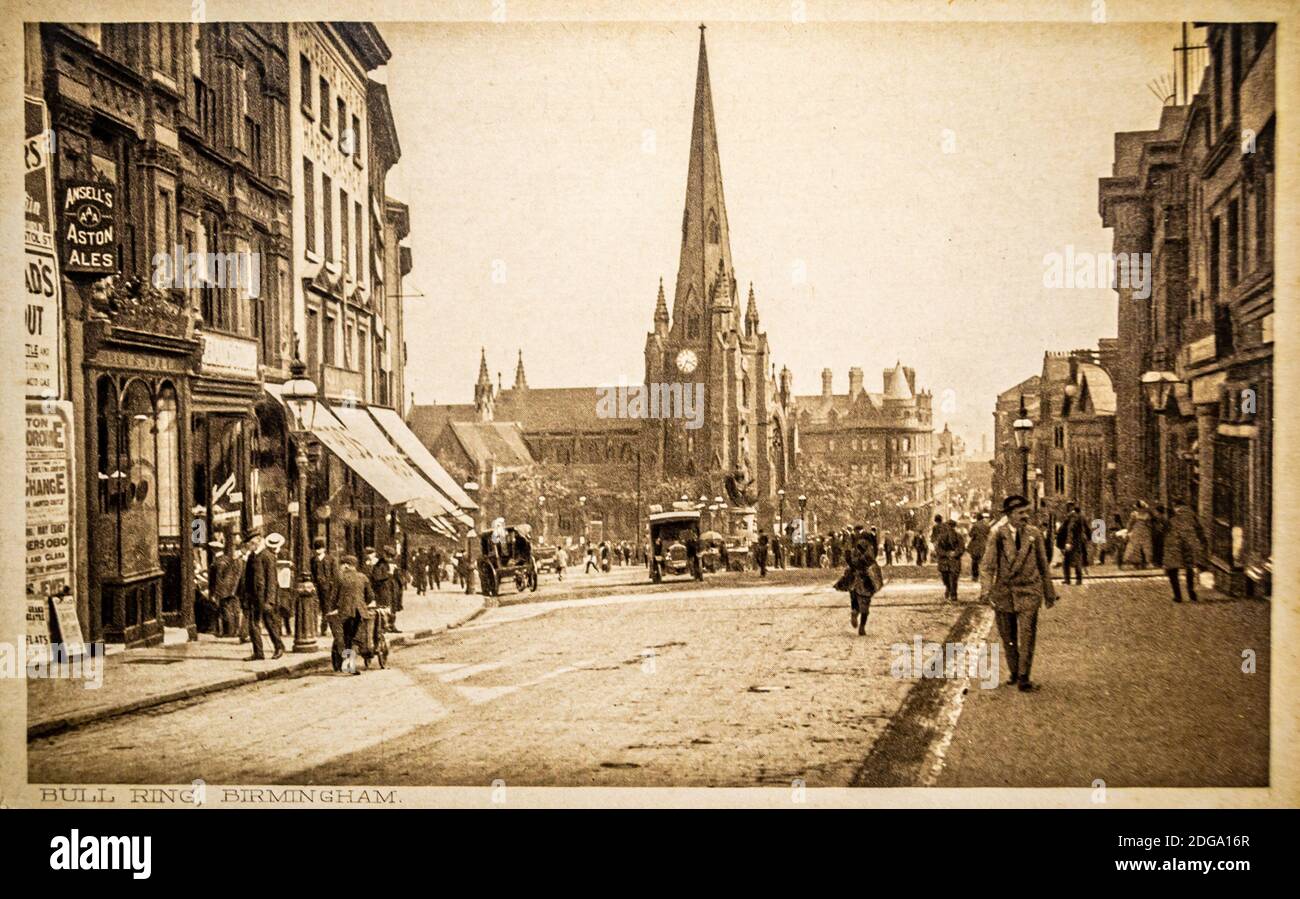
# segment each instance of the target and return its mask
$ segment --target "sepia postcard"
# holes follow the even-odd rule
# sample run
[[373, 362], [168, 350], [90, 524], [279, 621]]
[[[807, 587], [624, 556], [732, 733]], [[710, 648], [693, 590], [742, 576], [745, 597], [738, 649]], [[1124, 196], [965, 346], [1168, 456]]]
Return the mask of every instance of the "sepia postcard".
[[27, 298], [6, 304], [3, 550], [0, 616], [0, 804], [12, 808], [548, 807], [1286, 807], [1298, 804], [1295, 496], [1297, 287], [1296, 6], [1271, 2], [573, 2], [91, 2], [6, 5], [1, 108], [11, 150], [24, 143], [22, 260], [14, 214], [8, 243]]

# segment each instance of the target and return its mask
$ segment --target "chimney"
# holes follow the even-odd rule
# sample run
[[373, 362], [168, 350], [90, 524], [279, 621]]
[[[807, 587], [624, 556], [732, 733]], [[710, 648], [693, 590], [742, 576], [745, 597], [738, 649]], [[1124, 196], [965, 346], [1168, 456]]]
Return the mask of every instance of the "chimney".
[[822, 395], [829, 398], [832, 394], [833, 371], [829, 368], [824, 368], [822, 372]]
[[859, 367], [852, 367], [849, 371], [849, 392], [850, 402], [855, 401], [863, 391], [863, 370]]

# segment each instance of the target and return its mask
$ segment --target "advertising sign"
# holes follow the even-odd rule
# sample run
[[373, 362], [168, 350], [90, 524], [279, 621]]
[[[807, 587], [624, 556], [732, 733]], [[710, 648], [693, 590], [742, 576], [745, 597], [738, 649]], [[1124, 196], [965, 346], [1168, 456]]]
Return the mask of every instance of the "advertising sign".
[[63, 239], [63, 252], [62, 263], [65, 271], [106, 275], [116, 274], [118, 267], [118, 234], [116, 228], [116, 188], [112, 183], [93, 181], [74, 180], [62, 182], [60, 212], [60, 229]]
[[[26, 414], [26, 591], [29, 658], [43, 656], [48, 650], [50, 635], [48, 612], [51, 597], [76, 597], [72, 548], [73, 502], [73, 404], [65, 401], [47, 401], [40, 403], [28, 403]], [[80, 635], [80, 628], [64, 622], [63, 633]], [[70, 614], [75, 623], [75, 598]]]
[[25, 101], [25, 127], [24, 160], [25, 169], [24, 270], [26, 293], [25, 336], [26, 394], [28, 398], [62, 398], [62, 334], [63, 318], [54, 229], [51, 164], [53, 138], [48, 126], [47, 110], [43, 101], [28, 97]]

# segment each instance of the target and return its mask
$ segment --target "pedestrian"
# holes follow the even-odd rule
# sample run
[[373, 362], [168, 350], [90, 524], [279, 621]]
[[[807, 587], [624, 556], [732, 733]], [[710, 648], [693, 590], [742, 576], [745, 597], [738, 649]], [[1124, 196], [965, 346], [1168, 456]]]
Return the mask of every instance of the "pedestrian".
[[1180, 572], [1184, 575], [1189, 601], [1198, 602], [1196, 591], [1197, 570], [1205, 567], [1207, 554], [1204, 533], [1198, 519], [1186, 502], [1179, 500], [1174, 503], [1173, 514], [1169, 521], [1164, 543], [1162, 563], [1172, 588], [1174, 602], [1182, 602], [1179, 580]]
[[759, 569], [760, 577], [766, 577], [769, 546], [769, 538], [765, 532], [758, 537], [756, 555]]
[[1151, 513], [1145, 501], [1138, 500], [1129, 516], [1124, 557], [1124, 561], [1138, 567], [1150, 567], [1154, 561]]
[[266, 536], [263, 548], [271, 553], [275, 564], [275, 603], [273, 619], [278, 619], [278, 626], [281, 630], [281, 635], [285, 637], [290, 636], [294, 631], [295, 598], [293, 588], [293, 563], [287, 559], [281, 559], [278, 554], [287, 541], [279, 532], [272, 532]]
[[464, 593], [469, 595], [472, 591], [473, 576], [473, 564], [468, 550], [457, 554], [457, 573], [461, 583], [464, 585]]
[[565, 571], [569, 564], [569, 557], [565, 547], [562, 545], [558, 547], [556, 555], [556, 566], [558, 579], [563, 582]]
[[336, 574], [337, 589], [330, 594], [329, 605], [325, 618], [332, 636], [331, 659], [333, 671], [360, 675], [360, 669], [355, 665], [355, 660], [360, 651], [359, 635], [361, 631], [361, 622], [372, 613], [369, 607], [374, 599], [370, 579], [357, 570], [357, 558], [346, 554], [339, 563]]
[[584, 568], [584, 574], [589, 573], [594, 567], [599, 573], [599, 567], [596, 561], [595, 549], [592, 544], [588, 543], [586, 547], [586, 564]]
[[922, 534], [916, 533], [913, 539], [913, 549], [917, 565], [925, 565], [927, 549], [925, 538]]
[[432, 583], [432, 588], [434, 592], [440, 591], [444, 573], [445, 558], [443, 553], [439, 547], [432, 547], [427, 557], [428, 569], [429, 577]]
[[320, 621], [321, 635], [327, 634], [328, 626], [325, 617], [326, 611], [336, 605], [335, 593], [338, 588], [338, 564], [333, 555], [328, 553], [325, 538], [316, 537], [313, 544], [315, 553], [311, 561], [312, 578], [316, 588], [317, 599], [321, 617]]
[[284, 646], [279, 633], [277, 619], [278, 589], [275, 554], [264, 545], [261, 528], [253, 528], [246, 537], [250, 548], [243, 579], [244, 610], [248, 623], [249, 636], [252, 646], [252, 655], [244, 661], [265, 660], [260, 629], [265, 625], [274, 648], [273, 660], [282, 657], [284, 653]]
[[990, 531], [986, 554], [989, 564], [982, 565], [981, 600], [992, 604], [1011, 677], [1007, 682], [1026, 692], [1038, 688], [1030, 679], [1039, 607], [1044, 603], [1050, 609], [1056, 602], [1045, 545], [1046, 541], [1041, 531], [1029, 522], [1029, 501], [1022, 496], [1012, 495], [1005, 499], [1003, 505], [1004, 517]]
[[851, 607], [851, 627], [856, 628], [859, 635], [864, 635], [869, 613], [871, 599], [883, 584], [883, 576], [876, 561], [877, 548], [871, 535], [863, 530], [851, 545], [846, 555], [847, 567], [835, 585], [836, 589], [846, 590], [850, 593]]
[[380, 556], [369, 573], [376, 602], [379, 607], [388, 610], [387, 632], [400, 633], [396, 623], [396, 614], [402, 610], [402, 596], [403, 582], [401, 572], [394, 563], [395, 549], [390, 545], [385, 545]]
[[1083, 577], [1083, 568], [1086, 555], [1088, 539], [1088, 530], [1078, 505], [1071, 503], [1068, 508], [1068, 512], [1056, 533], [1056, 546], [1062, 551], [1063, 561], [1063, 583], [1069, 585], [1071, 570], [1076, 573], [1076, 585], [1081, 585]]
[[1156, 505], [1152, 517], [1152, 556], [1156, 567], [1164, 567], [1163, 554], [1165, 539], [1169, 526], [1169, 515], [1164, 505]]
[[967, 547], [967, 551], [971, 559], [971, 579], [978, 582], [981, 561], [986, 549], [988, 537], [991, 526], [983, 512], [979, 512], [975, 521], [971, 528]]
[[241, 632], [240, 621], [240, 588], [242, 580], [243, 566], [241, 560], [228, 550], [225, 542], [221, 540], [210, 541], [209, 546], [217, 551], [218, 555], [213, 565], [213, 572], [210, 578], [211, 594], [215, 599], [218, 611], [217, 632], [221, 637], [239, 637]]
[[411, 556], [410, 570], [412, 582], [417, 594], [421, 596], [426, 593], [428, 581], [428, 563], [423, 549], [417, 549]]
[[961, 536], [957, 531], [955, 522], [951, 521], [945, 522], [940, 519], [935, 544], [935, 555], [941, 580], [945, 589], [945, 601], [958, 602], [958, 584], [961, 572], [961, 558], [965, 549], [965, 544]]
[[684, 542], [688, 566], [688, 570], [696, 581], [703, 581], [703, 574], [701, 566], [699, 550], [699, 541], [696, 532], [692, 531], [687, 534]]
[[896, 548], [891, 532], [885, 530], [884, 534], [883, 545], [887, 566], [892, 567], [894, 563], [894, 556]]

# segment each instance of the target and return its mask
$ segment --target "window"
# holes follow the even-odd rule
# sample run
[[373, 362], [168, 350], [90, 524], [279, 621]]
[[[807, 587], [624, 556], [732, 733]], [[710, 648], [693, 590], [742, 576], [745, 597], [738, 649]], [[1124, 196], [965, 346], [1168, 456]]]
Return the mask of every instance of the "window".
[[1065, 473], [1064, 466], [1057, 463], [1054, 467], [1054, 492], [1062, 495], [1065, 491]]
[[325, 328], [323, 338], [323, 362], [328, 365], [334, 365], [336, 358], [337, 324], [336, 317], [327, 311], [325, 321]]
[[1054, 447], [1060, 449], [1064, 449], [1064, 426], [1056, 425], [1053, 430], [1054, 442]]
[[362, 163], [361, 142], [361, 129], [359, 117], [354, 114], [351, 118], [351, 131], [352, 135], [350, 152], [351, 152], [355, 164], [360, 167]]
[[316, 378], [319, 366], [320, 320], [319, 310], [310, 306], [307, 310], [306, 335], [306, 357], [305, 361], [310, 375]]
[[355, 267], [357, 279], [360, 280], [364, 273], [363, 262], [364, 255], [363, 250], [363, 214], [361, 202], [357, 200], [354, 204], [355, 220], [355, 232], [356, 238], [355, 249], [356, 265]]
[[223, 239], [221, 221], [214, 212], [204, 211], [201, 221], [202, 257], [203, 263], [200, 267], [200, 279], [201, 311], [204, 323], [219, 330], [235, 332], [238, 325], [235, 308], [231, 300], [231, 289], [218, 286], [208, 275], [215, 269], [216, 254], [221, 252]]
[[340, 259], [344, 272], [349, 271], [350, 265], [349, 226], [349, 212], [348, 193], [340, 188], [339, 218], [340, 234], [340, 244], [341, 250]]
[[1262, 264], [1267, 258], [1268, 252], [1267, 205], [1268, 183], [1266, 174], [1261, 172], [1258, 178], [1255, 194], [1255, 246], [1256, 264]]
[[201, 134], [210, 142], [216, 142], [217, 126], [216, 94], [214, 89], [205, 83], [201, 76], [196, 75], [193, 79], [193, 90], [194, 116]]
[[[157, 229], [155, 251], [174, 256], [175, 229], [174, 195], [172, 190], [161, 187], [158, 190], [158, 204], [156, 212], [156, 221]], [[182, 259], [172, 259], [172, 265], [183, 267], [186, 261]]]
[[346, 105], [344, 100], [341, 96], [337, 98], [337, 120], [339, 132], [339, 149], [346, 154], [349, 152], [349, 137], [346, 128], [347, 120]]
[[177, 54], [175, 47], [175, 25], [168, 23], [160, 23], [150, 27], [150, 33], [152, 56], [152, 64], [155, 73], [160, 74], [171, 81], [175, 88]]
[[325, 260], [331, 263], [334, 259], [333, 250], [333, 224], [332, 220], [333, 202], [332, 179], [322, 172], [323, 251]]
[[354, 349], [355, 331], [354, 320], [350, 318], [345, 322], [344, 353], [344, 361], [345, 367], [355, 370], [353, 361], [355, 354]]
[[330, 86], [327, 78], [321, 77], [319, 81], [320, 107], [320, 126], [322, 131], [328, 134], [330, 131]]
[[304, 206], [305, 248], [308, 253], [315, 253], [316, 247], [315, 184], [315, 177], [313, 164], [310, 160], [304, 157], [303, 162]]
[[1227, 218], [1227, 268], [1228, 286], [1233, 286], [1238, 282], [1240, 257], [1239, 256], [1240, 237], [1239, 202], [1236, 198], [1229, 202]]
[[251, 320], [253, 335], [259, 339], [260, 361], [265, 364], [272, 364], [276, 357], [276, 324], [272, 310], [275, 308], [275, 297], [273, 291], [267, 289], [274, 284], [274, 266], [269, 263], [268, 244], [266, 238], [260, 238], [255, 246], [259, 261], [257, 267], [258, 283], [250, 293]]
[[310, 117], [314, 114], [312, 108], [312, 67], [310, 59], [305, 55], [300, 55], [300, 101], [304, 112]]
[[[92, 135], [92, 150], [91, 161], [94, 178], [115, 185], [117, 192], [117, 202], [123, 208], [131, 209], [131, 169], [126, 142], [110, 131], [96, 132]], [[134, 274], [137, 268], [136, 237], [134, 222], [130, 216], [122, 216], [120, 225], [121, 231], [121, 256], [119, 269], [124, 276]]]

